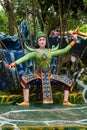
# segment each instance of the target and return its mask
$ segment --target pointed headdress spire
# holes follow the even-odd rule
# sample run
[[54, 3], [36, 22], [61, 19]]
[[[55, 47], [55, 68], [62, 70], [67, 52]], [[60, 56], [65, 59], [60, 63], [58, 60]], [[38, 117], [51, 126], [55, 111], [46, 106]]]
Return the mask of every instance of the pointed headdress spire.
[[38, 18], [36, 16], [36, 23], [37, 31], [36, 36], [36, 40], [37, 42], [38, 38], [43, 37], [47, 38], [46, 34], [43, 32], [42, 32], [39, 22]]

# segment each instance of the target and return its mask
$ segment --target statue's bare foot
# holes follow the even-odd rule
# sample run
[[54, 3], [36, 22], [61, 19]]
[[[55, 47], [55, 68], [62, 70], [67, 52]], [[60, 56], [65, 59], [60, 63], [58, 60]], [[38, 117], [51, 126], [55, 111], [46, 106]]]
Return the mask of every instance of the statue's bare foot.
[[19, 103], [15, 103], [19, 106], [29, 106], [29, 102], [23, 101], [25, 102]]
[[73, 107], [77, 105], [75, 104], [73, 104], [67, 101], [63, 101], [63, 105], [66, 106], [73, 106]]

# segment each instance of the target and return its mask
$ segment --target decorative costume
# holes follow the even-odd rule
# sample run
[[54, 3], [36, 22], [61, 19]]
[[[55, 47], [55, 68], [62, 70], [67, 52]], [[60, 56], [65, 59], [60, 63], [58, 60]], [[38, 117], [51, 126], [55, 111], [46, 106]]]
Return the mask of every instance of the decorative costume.
[[[72, 85], [72, 81], [67, 77], [65, 76], [55, 75], [57, 74], [53, 75], [52, 75], [50, 71], [51, 67], [50, 66], [52, 57], [55, 56], [57, 56], [65, 53], [72, 47], [69, 45], [64, 49], [62, 49], [54, 51], [50, 51], [50, 49], [43, 49], [45, 50], [39, 49], [35, 49], [35, 51], [33, 52], [29, 52], [29, 54], [28, 54], [16, 61], [15, 62], [17, 65], [27, 60], [33, 59], [34, 58], [36, 59], [36, 63], [38, 67], [37, 68], [36, 72], [32, 75], [33, 74], [27, 74], [29, 75], [22, 76], [21, 84], [25, 89], [29, 84], [29, 83], [33, 81], [34, 80], [42, 80], [42, 81], [43, 93], [45, 88], [47, 92], [47, 89], [46, 88], [50, 89], [48, 90], [51, 91], [50, 80], [52, 80], [52, 79], [57, 81], [60, 82], [61, 82], [66, 85], [71, 89]], [[50, 94], [52, 93], [50, 92], [49, 92]]]

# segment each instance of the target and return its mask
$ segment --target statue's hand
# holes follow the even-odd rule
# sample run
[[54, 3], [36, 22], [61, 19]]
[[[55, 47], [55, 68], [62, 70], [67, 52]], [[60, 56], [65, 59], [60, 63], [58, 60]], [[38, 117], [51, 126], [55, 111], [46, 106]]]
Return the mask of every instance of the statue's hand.
[[16, 66], [16, 62], [12, 62], [11, 64], [5, 63], [5, 67], [6, 69], [10, 69], [11, 67], [15, 67]]
[[75, 35], [72, 35], [72, 39], [76, 41], [77, 41], [77, 34], [73, 34]]
[[7, 63], [5, 63], [5, 69], [10, 69], [11, 67], [11, 65]]
[[72, 37], [73, 41], [69, 44], [72, 46], [74, 46], [76, 44], [77, 40], [77, 35], [75, 34], [76, 35], [72, 35]]

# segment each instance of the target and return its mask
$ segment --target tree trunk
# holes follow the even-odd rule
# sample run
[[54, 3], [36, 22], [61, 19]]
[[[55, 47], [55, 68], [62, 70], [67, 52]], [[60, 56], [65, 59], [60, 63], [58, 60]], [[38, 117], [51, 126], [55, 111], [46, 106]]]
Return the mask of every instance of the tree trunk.
[[9, 31], [9, 35], [14, 35], [14, 18], [13, 14], [14, 10], [14, 0], [9, 0], [11, 1], [7, 0], [4, 0], [4, 4], [7, 12], [8, 14], [8, 25]]

